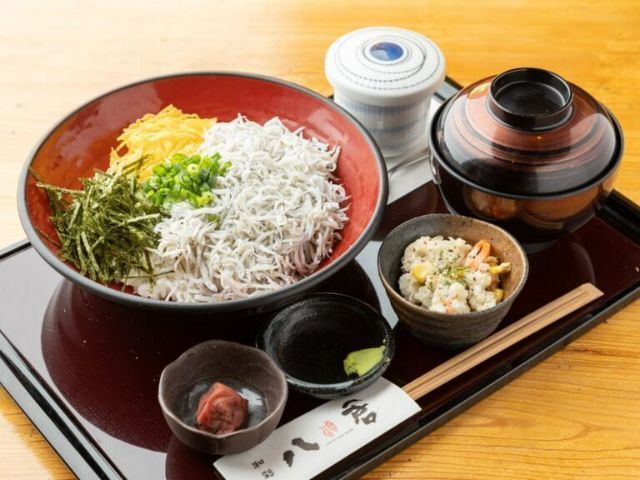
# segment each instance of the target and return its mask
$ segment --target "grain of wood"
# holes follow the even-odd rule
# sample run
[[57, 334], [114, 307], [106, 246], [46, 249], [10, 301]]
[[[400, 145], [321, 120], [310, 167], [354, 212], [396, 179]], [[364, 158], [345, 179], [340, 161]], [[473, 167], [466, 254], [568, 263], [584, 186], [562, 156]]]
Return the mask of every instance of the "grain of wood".
[[[113, 87], [146, 77], [188, 70], [242, 70], [273, 75], [302, 84], [325, 94], [331, 92], [322, 72], [325, 51], [337, 36], [355, 28], [384, 24], [414, 29], [434, 38], [446, 55], [449, 75], [464, 84], [512, 67], [530, 65], [550, 68], [585, 88], [613, 110], [625, 130], [626, 150], [616, 187], [636, 202], [640, 202], [640, 115], [636, 112], [640, 97], [640, 1], [590, 1], [488, 0], [481, 2], [442, 0], [272, 1], [143, 1], [107, 0], [3, 1], [0, 12], [0, 246], [24, 238], [16, 213], [15, 186], [22, 162], [36, 142], [60, 117], [81, 103]], [[640, 303], [636, 302], [518, 379], [367, 475], [367, 479], [637, 479], [640, 466]], [[6, 395], [0, 393], [0, 478], [37, 479], [67, 479], [73, 476]]]

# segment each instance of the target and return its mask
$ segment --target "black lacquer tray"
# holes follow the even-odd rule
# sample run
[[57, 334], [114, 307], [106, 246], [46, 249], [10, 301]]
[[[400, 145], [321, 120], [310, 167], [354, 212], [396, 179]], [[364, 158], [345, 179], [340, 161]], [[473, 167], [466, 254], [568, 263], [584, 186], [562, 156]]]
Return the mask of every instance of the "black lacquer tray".
[[[25, 241], [0, 252], [0, 381], [77, 476], [83, 479], [215, 479], [214, 458], [192, 452], [173, 438], [163, 420], [156, 398], [158, 377], [162, 368], [190, 346], [210, 338], [226, 338], [253, 344], [256, 329], [266, 316], [245, 318], [208, 316], [179, 318], [154, 312], [135, 311], [110, 303], [71, 284], [52, 270]], [[353, 478], [363, 474], [525, 371], [637, 297], [640, 291], [640, 209], [615, 191], [597, 216], [575, 233], [567, 235], [547, 251], [530, 255], [530, 279], [501, 328], [584, 282], [592, 282], [606, 295], [429, 394], [419, 402], [423, 410], [323, 473], [319, 478]], [[419, 214], [446, 211], [436, 188], [430, 181], [388, 205], [380, 230], [359, 257], [317, 290], [335, 291], [356, 296], [380, 309], [393, 324], [396, 320], [378, 279], [375, 264], [380, 241], [392, 227]], [[455, 354], [422, 346], [401, 328], [396, 327], [396, 356], [385, 377], [402, 386]], [[317, 401], [292, 392], [283, 419], [283, 423], [318, 405]], [[441, 101], [455, 91], [455, 84], [449, 81], [438, 94]]]

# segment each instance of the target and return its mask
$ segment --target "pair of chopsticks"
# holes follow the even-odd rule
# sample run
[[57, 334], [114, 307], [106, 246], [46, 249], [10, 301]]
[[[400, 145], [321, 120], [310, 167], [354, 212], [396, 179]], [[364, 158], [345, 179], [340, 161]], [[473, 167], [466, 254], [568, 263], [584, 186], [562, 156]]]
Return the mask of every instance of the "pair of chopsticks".
[[585, 283], [529, 314], [505, 328], [493, 334], [477, 344], [443, 363], [404, 386], [403, 390], [414, 400], [418, 400], [425, 395], [520, 341], [558, 320], [582, 307], [604, 294], [591, 283]]

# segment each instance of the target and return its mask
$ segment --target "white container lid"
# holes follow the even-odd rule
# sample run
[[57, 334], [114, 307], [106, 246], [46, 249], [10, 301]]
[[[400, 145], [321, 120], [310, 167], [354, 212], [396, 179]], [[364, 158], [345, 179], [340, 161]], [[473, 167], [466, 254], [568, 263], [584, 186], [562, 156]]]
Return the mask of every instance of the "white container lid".
[[333, 87], [357, 101], [371, 105], [386, 106], [402, 105], [418, 99], [423, 99], [434, 92], [445, 79], [445, 66], [444, 55], [434, 42], [419, 33], [394, 27], [370, 27], [348, 33], [337, 39], [328, 50], [325, 60], [325, 74]]

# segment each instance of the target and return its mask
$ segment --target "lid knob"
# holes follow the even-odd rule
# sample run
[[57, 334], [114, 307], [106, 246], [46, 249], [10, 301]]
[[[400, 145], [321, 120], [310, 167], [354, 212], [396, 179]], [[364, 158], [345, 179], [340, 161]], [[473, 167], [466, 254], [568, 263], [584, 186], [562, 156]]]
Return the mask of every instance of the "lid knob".
[[406, 52], [402, 45], [398, 43], [390, 41], [382, 41], [371, 44], [366, 51], [367, 56], [374, 61], [386, 63], [402, 60], [406, 56]]
[[563, 78], [556, 74], [546, 70], [535, 68], [517, 68], [505, 72], [495, 77], [491, 83], [488, 101], [490, 111], [501, 121], [509, 126], [517, 129], [538, 131], [551, 129], [563, 125], [572, 115], [572, 91], [570, 86]]

